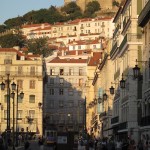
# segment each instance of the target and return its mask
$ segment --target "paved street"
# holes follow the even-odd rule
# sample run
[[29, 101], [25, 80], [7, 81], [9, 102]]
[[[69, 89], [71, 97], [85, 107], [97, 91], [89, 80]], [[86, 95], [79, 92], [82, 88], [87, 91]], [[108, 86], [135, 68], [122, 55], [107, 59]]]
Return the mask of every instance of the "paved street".
[[[40, 150], [40, 148], [38, 144], [38, 141], [30, 141], [30, 149], [33, 150]], [[48, 146], [44, 146], [44, 150], [54, 150], [53, 147]], [[17, 150], [24, 150], [24, 149], [23, 145], [21, 148], [21, 146], [16, 149]]]

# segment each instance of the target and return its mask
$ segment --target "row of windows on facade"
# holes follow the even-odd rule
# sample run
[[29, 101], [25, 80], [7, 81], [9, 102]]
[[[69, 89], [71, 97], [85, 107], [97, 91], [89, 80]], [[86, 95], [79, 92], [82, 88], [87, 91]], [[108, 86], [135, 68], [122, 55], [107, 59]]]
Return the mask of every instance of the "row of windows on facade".
[[69, 71], [68, 72], [63, 69], [64, 68], [59, 69], [59, 72], [57, 72], [56, 73], [55, 68], [51, 68], [50, 71], [50, 75], [85, 75], [85, 72], [83, 72], [83, 69], [79, 69], [79, 72], [74, 72], [73, 68], [69, 69]]
[[70, 95], [68, 96], [72, 96], [77, 93], [80, 97], [81, 95], [81, 91], [74, 91], [74, 90], [69, 88], [67, 93], [65, 90], [65, 89], [60, 88], [59, 91], [56, 89], [52, 88], [51, 87], [49, 91], [50, 93], [48, 94], [53, 95], [57, 95], [57, 93], [60, 95], [64, 95], [64, 93]]
[[[33, 118], [35, 118], [35, 110], [29, 110], [28, 113], [28, 117]], [[18, 119], [22, 119], [23, 117], [23, 110], [18, 110]], [[7, 116], [7, 110], [4, 110], [4, 117], [6, 120]]]
[[[29, 95], [29, 103], [35, 103], [35, 95]], [[23, 100], [20, 96], [19, 94], [18, 97], [18, 103], [22, 103], [23, 101]], [[7, 97], [8, 99], [7, 95], [4, 95], [4, 103], [7, 103]]]
[[[29, 83], [29, 88], [31, 89], [35, 89], [36, 85], [36, 81], [34, 80], [30, 80]], [[17, 84], [19, 88], [19, 89], [23, 89], [23, 80], [17, 80]], [[7, 81], [5, 81], [5, 85], [7, 89]]]
[[[66, 101], [68, 102], [61, 100], [59, 100], [59, 103], [57, 105], [58, 107], [63, 108], [68, 108], [75, 109], [82, 108], [84, 107], [83, 103], [84, 104], [81, 100], [78, 100], [78, 105], [77, 105], [72, 101]], [[54, 105], [55, 101], [53, 100], [49, 101], [48, 104], [49, 108], [55, 108], [55, 103]]]
[[[63, 78], [59, 78], [59, 83], [58, 84], [61, 85], [67, 84], [65, 85], [69, 84], [73, 84], [77, 86], [82, 86], [84, 83], [84, 79], [83, 78], [77, 79], [70, 78], [67, 80], [68, 79], [64, 80]], [[55, 85], [53, 84], [57, 84], [58, 83], [57, 82], [54, 78], [50, 78], [49, 81], [49, 83]], [[77, 81], [78, 79], [78, 83]], [[65, 82], [66, 80], [66, 84]], [[75, 80], [75, 81], [74, 82], [74, 80]]]
[[[28, 71], [28, 67], [27, 70], [30, 74], [35, 74], [36, 72], [36, 67], [35, 66], [31, 66]], [[4, 64], [12, 64], [12, 59], [10, 57], [9, 59], [5, 59], [4, 62]], [[25, 67], [22, 66], [18, 66], [18, 73], [22, 73], [23, 72], [23, 68]], [[7, 68], [4, 70], [9, 70]]]
[[[71, 113], [64, 114], [60, 113], [57, 115], [59, 116], [59, 120], [72, 120], [76, 118], [76, 116]], [[21, 119], [28, 117], [26, 115], [24, 118], [23, 111], [24, 110], [18, 110], [18, 120]], [[29, 118], [33, 118], [34, 119], [36, 117], [35, 112], [35, 110], [29, 110], [28, 118], [29, 116]], [[46, 118], [50, 121], [52, 121], [56, 119], [56, 115], [52, 114], [53, 115], [48, 115], [48, 118]], [[7, 119], [7, 110], [4, 110], [4, 119]], [[78, 117], [79, 121], [82, 121], [83, 120], [83, 116], [81, 115], [79, 116]]]
[[[95, 22], [95, 26], [100, 26], [104, 27], [105, 26], [105, 22]], [[81, 28], [84, 27], [90, 27], [92, 25], [89, 23], [85, 23], [87, 24], [81, 24]], [[69, 26], [68, 25], [67, 30], [72, 30], [72, 29], [76, 30], [78, 28], [76, 26], [72, 27], [73, 26]], [[58, 30], [59, 31], [63, 30], [63, 27], [59, 27]], [[52, 29], [54, 30], [58, 29], [56, 28]], [[108, 24], [109, 26], [109, 22], [107, 22]], [[92, 21], [92, 23], [93, 23], [93, 22]]]

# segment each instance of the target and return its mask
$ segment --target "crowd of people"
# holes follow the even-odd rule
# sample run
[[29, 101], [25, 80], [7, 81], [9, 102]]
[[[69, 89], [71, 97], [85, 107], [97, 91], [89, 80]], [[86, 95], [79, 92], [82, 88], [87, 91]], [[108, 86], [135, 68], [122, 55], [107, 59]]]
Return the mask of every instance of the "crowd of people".
[[116, 140], [116, 141], [111, 139], [111, 140], [104, 139], [100, 140], [101, 139], [96, 139], [90, 138], [90, 139], [86, 141], [82, 139], [79, 139], [78, 148], [78, 150], [83, 150], [81, 149], [86, 150], [150, 150], [150, 145], [148, 141], [145, 141], [141, 140], [137, 143], [133, 140]]

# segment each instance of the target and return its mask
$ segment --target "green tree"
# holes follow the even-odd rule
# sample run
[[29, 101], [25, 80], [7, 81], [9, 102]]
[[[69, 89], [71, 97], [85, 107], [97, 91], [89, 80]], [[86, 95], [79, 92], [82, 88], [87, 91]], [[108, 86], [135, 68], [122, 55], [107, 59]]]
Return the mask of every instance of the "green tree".
[[63, 7], [62, 6], [61, 10], [65, 15], [66, 13], [67, 20], [73, 20], [79, 18], [83, 17], [82, 16], [82, 13], [80, 8], [75, 2], [71, 2], [69, 3]]
[[118, 1], [114, 0], [116, 1], [113, 1], [113, 6], [115, 6], [119, 7], [119, 5], [120, 5]]
[[24, 22], [24, 21], [23, 17], [18, 16], [18, 17], [6, 20], [4, 23], [7, 27], [9, 29], [13, 28], [17, 26], [21, 26]]
[[26, 42], [26, 45], [28, 49], [28, 52], [32, 52], [34, 54], [39, 54], [44, 56], [45, 57], [51, 55], [53, 50], [49, 48], [47, 41], [47, 38], [41, 38], [37, 39], [31, 39]]
[[15, 46], [23, 47], [22, 46], [24, 45], [25, 41], [22, 35], [18, 34], [6, 34], [8, 35], [1, 36], [0, 39], [0, 46], [3, 48], [11, 48]]
[[5, 25], [0, 25], [0, 33], [5, 32], [7, 30], [7, 26]]
[[100, 6], [99, 2], [95, 1], [91, 1], [93, 2], [89, 2], [86, 6], [85, 12], [84, 13], [84, 17], [95, 17], [95, 12], [99, 11], [100, 10]]

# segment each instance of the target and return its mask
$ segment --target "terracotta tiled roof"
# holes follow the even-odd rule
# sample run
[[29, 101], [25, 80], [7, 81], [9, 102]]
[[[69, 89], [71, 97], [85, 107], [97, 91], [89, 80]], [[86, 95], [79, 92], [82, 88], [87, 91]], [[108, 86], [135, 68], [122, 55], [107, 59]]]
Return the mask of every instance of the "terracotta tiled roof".
[[20, 56], [25, 56], [25, 59], [28, 60], [32, 60], [30, 57], [36, 57], [40, 57], [38, 55], [36, 56], [35, 55], [33, 56], [31, 54], [29, 58], [29, 55], [27, 56], [19, 51], [13, 48], [0, 48], [0, 52], [9, 52], [7, 53], [11, 52], [15, 52], [18, 56], [22, 57]]
[[93, 52], [93, 57], [91, 57], [89, 62], [88, 65], [89, 66], [97, 66], [99, 63], [99, 59], [102, 58], [102, 53], [100, 52]]
[[0, 48], [0, 52], [15, 52], [20, 56], [24, 56], [24, 54], [13, 48]]
[[61, 59], [57, 57], [57, 58], [54, 59], [49, 62], [50, 63], [87, 63], [87, 59], [72, 59], [66, 58], [68, 59]]

